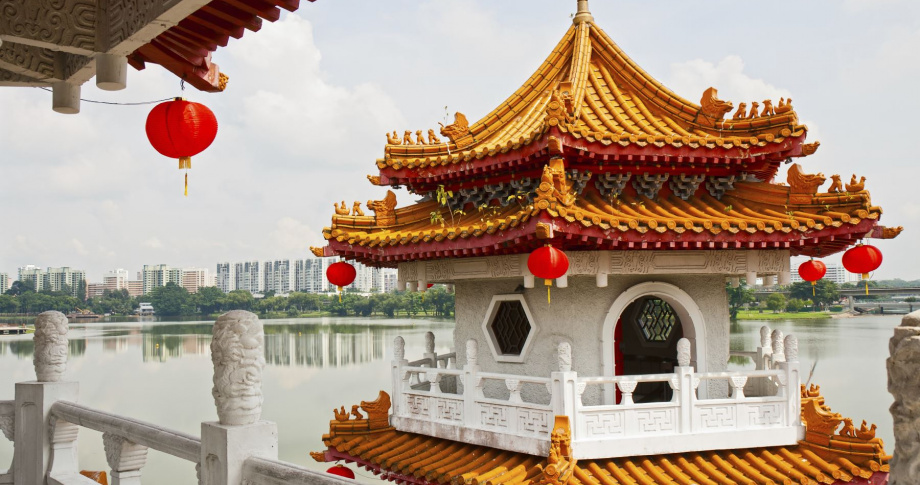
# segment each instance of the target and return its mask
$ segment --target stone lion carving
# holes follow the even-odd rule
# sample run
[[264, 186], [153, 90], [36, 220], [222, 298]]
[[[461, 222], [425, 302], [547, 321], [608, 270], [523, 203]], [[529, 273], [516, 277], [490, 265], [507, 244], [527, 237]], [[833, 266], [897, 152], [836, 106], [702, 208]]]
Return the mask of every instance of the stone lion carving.
[[35, 348], [33, 360], [38, 382], [56, 382], [60, 380], [66, 368], [68, 352], [68, 341], [67, 334], [69, 329], [68, 318], [60, 312], [54, 311], [49, 311], [40, 314], [35, 321], [35, 329], [34, 340]]
[[262, 381], [262, 373], [265, 363], [263, 347], [264, 343], [263, 326], [256, 315], [242, 310], [235, 310], [220, 316], [214, 326], [211, 349], [214, 372], [212, 394], [214, 398], [220, 423], [224, 425], [246, 425], [255, 423], [260, 419], [263, 399], [261, 387]]

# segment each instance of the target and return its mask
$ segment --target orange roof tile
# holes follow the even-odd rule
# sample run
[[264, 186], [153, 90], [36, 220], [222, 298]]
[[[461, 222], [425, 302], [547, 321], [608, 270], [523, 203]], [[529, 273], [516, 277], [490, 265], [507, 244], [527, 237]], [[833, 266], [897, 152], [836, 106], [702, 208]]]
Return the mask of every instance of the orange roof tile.
[[385, 425], [369, 430], [355, 430], [348, 425], [362, 421], [331, 421], [329, 434], [322, 436], [328, 450], [310, 454], [318, 461], [338, 461], [355, 462], [385, 479], [402, 483], [427, 484], [517, 484], [524, 485], [551, 484], [589, 485], [646, 484], [755, 484], [800, 483], [805, 484], [870, 483], [862, 480], [877, 479], [871, 483], [882, 483], [889, 469], [882, 443], [872, 432], [850, 430], [845, 426], [838, 435], [836, 429], [844, 420], [838, 414], [830, 412], [812, 386], [810, 395], [803, 387], [803, 414], [808, 432], [805, 440], [790, 446], [575, 461], [571, 456], [567, 417], [557, 417], [554, 429], [552, 450], [549, 457], [541, 457], [399, 431]]

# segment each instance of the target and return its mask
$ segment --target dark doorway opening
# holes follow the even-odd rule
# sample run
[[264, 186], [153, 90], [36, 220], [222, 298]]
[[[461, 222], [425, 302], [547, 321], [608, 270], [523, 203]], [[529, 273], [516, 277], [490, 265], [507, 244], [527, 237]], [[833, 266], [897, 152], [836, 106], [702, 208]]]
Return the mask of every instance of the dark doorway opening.
[[[620, 316], [614, 333], [615, 357], [615, 375], [632, 375], [672, 373], [677, 363], [677, 343], [683, 336], [682, 326], [678, 315], [667, 302], [657, 297], [647, 296], [638, 299], [629, 305]], [[667, 382], [647, 382], [638, 384], [633, 395], [633, 402], [662, 402], [671, 400], [673, 392]], [[621, 402], [621, 394], [617, 389], [616, 402]]]

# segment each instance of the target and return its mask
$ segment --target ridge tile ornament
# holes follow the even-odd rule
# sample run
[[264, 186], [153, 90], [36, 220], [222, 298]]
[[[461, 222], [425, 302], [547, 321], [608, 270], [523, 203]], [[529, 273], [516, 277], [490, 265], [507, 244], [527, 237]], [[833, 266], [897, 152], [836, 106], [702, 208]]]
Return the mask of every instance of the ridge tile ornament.
[[261, 386], [263, 369], [265, 365], [263, 325], [255, 314], [240, 310], [234, 310], [220, 316], [214, 324], [213, 339], [210, 347], [214, 371], [212, 394], [214, 398], [220, 424], [235, 426], [249, 425], [258, 422], [261, 416], [263, 398]]

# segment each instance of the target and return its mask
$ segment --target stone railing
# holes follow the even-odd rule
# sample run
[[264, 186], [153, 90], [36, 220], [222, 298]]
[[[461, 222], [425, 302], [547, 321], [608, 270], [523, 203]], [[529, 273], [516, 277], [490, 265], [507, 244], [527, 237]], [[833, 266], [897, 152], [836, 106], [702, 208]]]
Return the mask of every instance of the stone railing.
[[5, 437], [14, 443], [13, 465], [8, 471], [0, 471], [0, 484], [29, 485], [44, 483], [51, 485], [90, 485], [96, 482], [80, 474], [77, 456], [77, 437], [81, 427], [102, 432], [103, 446], [113, 485], [139, 485], [149, 449], [165, 453], [196, 464], [199, 485], [246, 484], [251, 485], [304, 484], [340, 484], [353, 483], [333, 476], [278, 461], [278, 431], [275, 423], [261, 420], [261, 377], [264, 364], [264, 336], [261, 323], [253, 313], [234, 311], [221, 316], [214, 325], [211, 352], [214, 366], [213, 393], [219, 422], [202, 422], [200, 438], [152, 424], [77, 404], [78, 383], [61, 380], [68, 360], [67, 317], [57, 312], [45, 312], [36, 319], [34, 363], [37, 381], [16, 383], [14, 401], [0, 401], [0, 427]]
[[[571, 369], [571, 346], [567, 343], [560, 344], [558, 351], [559, 368], [547, 378], [481, 372], [477, 361], [478, 343], [472, 339], [466, 343], [467, 364], [461, 369], [433, 368], [414, 365], [404, 358], [404, 341], [397, 336], [393, 364], [393, 412], [390, 423], [400, 430], [542, 456], [549, 452], [550, 438], [555, 415], [566, 415], [573, 424], [572, 448], [575, 457], [584, 459], [625, 456], [666, 453], [788, 445], [796, 443], [803, 435], [800, 417], [799, 373], [796, 338], [779, 335], [780, 344], [772, 343], [770, 348], [782, 348], [781, 352], [770, 352], [769, 368], [745, 371], [698, 373], [690, 366], [690, 342], [683, 338], [678, 345], [678, 366], [669, 374], [592, 377], [580, 376]], [[672, 398], [665, 402], [635, 403], [632, 396], [639, 383], [663, 382], [671, 389]], [[698, 392], [701, 383], [715, 380], [726, 381], [732, 395], [719, 398], [701, 398]], [[620, 403], [585, 404], [583, 398], [590, 389], [592, 396], [612, 395], [614, 388], [621, 393]], [[531, 386], [528, 396], [540, 395], [536, 390], [544, 386], [549, 400], [522, 397], [522, 387]], [[746, 385], [756, 380], [764, 393], [754, 396], [746, 395]], [[450, 392], [442, 383], [451, 378], [462, 384]]]

